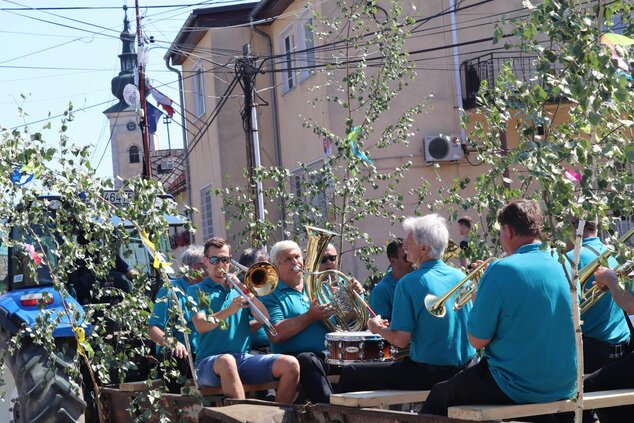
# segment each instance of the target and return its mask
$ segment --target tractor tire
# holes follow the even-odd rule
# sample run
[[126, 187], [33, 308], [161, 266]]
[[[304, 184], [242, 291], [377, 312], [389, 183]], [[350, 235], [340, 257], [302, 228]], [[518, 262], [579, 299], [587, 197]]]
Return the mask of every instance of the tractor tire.
[[6, 362], [14, 377], [18, 393], [18, 398], [13, 408], [13, 423], [73, 423], [85, 421], [83, 417], [86, 407], [86, 402], [82, 399], [83, 395], [72, 388], [68, 375], [65, 370], [71, 365], [72, 357], [68, 350], [64, 353], [59, 351], [55, 357], [55, 368], [51, 370], [48, 355], [44, 348], [25, 340], [19, 351], [14, 355], [6, 358]]

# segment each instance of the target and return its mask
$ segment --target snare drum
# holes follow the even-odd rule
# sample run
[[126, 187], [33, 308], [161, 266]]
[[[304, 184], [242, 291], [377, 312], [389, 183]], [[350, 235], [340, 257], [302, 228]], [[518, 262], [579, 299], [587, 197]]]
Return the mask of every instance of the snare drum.
[[367, 362], [372, 362], [392, 360], [394, 352], [392, 346], [378, 334], [374, 334], [369, 331], [354, 331], [352, 332], [335, 332], [327, 333], [325, 337], [326, 355], [326, 361], [331, 364], [341, 365], [354, 363]]

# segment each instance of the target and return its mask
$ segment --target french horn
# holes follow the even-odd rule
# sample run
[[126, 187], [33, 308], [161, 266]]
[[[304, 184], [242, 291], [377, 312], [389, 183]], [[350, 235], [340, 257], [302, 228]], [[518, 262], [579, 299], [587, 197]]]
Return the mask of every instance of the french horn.
[[368, 319], [368, 314], [364, 305], [355, 295], [350, 288], [351, 280], [348, 276], [336, 270], [317, 271], [324, 252], [331, 239], [338, 234], [328, 230], [311, 226], [306, 226], [308, 238], [304, 268], [296, 268], [303, 272], [307, 296], [312, 301], [316, 300], [320, 305], [330, 304], [335, 310], [332, 318], [322, 320], [322, 324], [331, 331], [359, 331], [365, 329]]

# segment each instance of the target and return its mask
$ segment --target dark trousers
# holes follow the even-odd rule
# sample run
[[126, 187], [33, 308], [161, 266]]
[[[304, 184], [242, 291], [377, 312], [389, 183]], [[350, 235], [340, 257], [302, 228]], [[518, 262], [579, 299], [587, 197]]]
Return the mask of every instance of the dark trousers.
[[[591, 374], [586, 376], [584, 382], [584, 392], [590, 392], [615, 389], [629, 389], [634, 388], [634, 353], [631, 353], [620, 359], [611, 362], [602, 368]], [[601, 409], [595, 411], [602, 423], [615, 423], [634, 422], [634, 406], [623, 406]]]
[[[446, 416], [449, 406], [473, 404], [491, 404], [500, 405], [515, 404], [499, 387], [493, 378], [489, 370], [487, 360], [483, 358], [479, 363], [460, 372], [455, 376], [447, 381], [436, 384], [432, 389], [422, 408], [421, 413]], [[528, 418], [522, 418], [522, 421], [543, 422], [563, 422], [569, 420], [563, 416], [539, 416]]]
[[[166, 381], [168, 392], [173, 393], [180, 393], [180, 389], [188, 379], [193, 378], [188, 358], [179, 358], [173, 355], [171, 351], [167, 348], [163, 348], [158, 356], [158, 359], [160, 363], [160, 371]], [[195, 361], [195, 356], [193, 356], [191, 360]]]
[[588, 374], [594, 372], [608, 364], [614, 360], [617, 360], [624, 356], [628, 347], [628, 342], [616, 345], [613, 345], [606, 343], [587, 337], [583, 337], [584, 374]]
[[339, 367], [328, 364], [325, 360], [325, 355], [321, 353], [317, 354], [310, 352], [304, 352], [296, 356], [300, 366], [300, 382], [307, 399], [313, 403], [329, 403], [330, 396], [333, 392], [333, 388], [330, 382], [328, 381], [327, 376], [331, 374], [337, 374], [341, 371]]
[[400, 361], [394, 362], [363, 363], [346, 365], [342, 370], [338, 388], [338, 392], [348, 392], [366, 390], [391, 389], [418, 390], [427, 390], [439, 382], [447, 380], [457, 374], [464, 367], [442, 366], [437, 366], [414, 362], [407, 357]]

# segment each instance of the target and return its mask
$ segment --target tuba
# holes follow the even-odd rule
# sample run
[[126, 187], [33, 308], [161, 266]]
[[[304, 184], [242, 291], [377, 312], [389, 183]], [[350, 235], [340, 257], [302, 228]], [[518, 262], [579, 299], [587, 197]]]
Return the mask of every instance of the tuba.
[[368, 319], [368, 315], [365, 307], [359, 299], [349, 289], [351, 279], [340, 271], [335, 270], [317, 271], [324, 251], [330, 241], [337, 233], [323, 229], [310, 226], [306, 226], [308, 237], [303, 273], [307, 295], [311, 301], [317, 300], [318, 304], [331, 304], [334, 308], [335, 312], [332, 319], [323, 319], [322, 324], [331, 331], [359, 331], [365, 329]]

